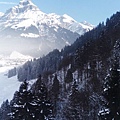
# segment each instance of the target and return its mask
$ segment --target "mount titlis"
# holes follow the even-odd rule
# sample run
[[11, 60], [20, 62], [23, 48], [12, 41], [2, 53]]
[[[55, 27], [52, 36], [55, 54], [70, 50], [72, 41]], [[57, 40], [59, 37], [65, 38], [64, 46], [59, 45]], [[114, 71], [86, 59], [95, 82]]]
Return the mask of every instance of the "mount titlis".
[[0, 53], [5, 54], [3, 53], [8, 54], [15, 50], [24, 54], [28, 54], [34, 57], [41, 56], [46, 54], [54, 49], [60, 49], [64, 47], [65, 46], [71, 45], [79, 36], [92, 29], [93, 29], [94, 26], [86, 22], [80, 23], [79, 23], [69, 16], [65, 14], [63, 15], [58, 15], [54, 13], [48, 14], [45, 13], [40, 10], [37, 6], [33, 4], [31, 0], [21, 0], [18, 5], [15, 6], [6, 11], [6, 13], [0, 13], [0, 42], [3, 44], [0, 44]]

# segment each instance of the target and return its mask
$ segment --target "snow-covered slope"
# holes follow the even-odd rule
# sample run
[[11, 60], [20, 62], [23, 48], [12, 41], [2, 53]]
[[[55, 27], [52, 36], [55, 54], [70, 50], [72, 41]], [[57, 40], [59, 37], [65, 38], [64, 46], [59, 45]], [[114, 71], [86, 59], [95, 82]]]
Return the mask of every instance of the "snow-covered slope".
[[[18, 90], [21, 83], [21, 82], [18, 81], [17, 76], [16, 76], [9, 78], [8, 77], [8, 71], [14, 68], [15, 66], [16, 68], [20, 66], [32, 57], [23, 55], [22, 54], [15, 51], [13, 52], [12, 52], [10, 56], [8, 56], [0, 55], [0, 105], [4, 102], [2, 101], [8, 100], [6, 99], [10, 100], [12, 99], [15, 92], [16, 91]], [[28, 82], [30, 83], [28, 84], [32, 85], [36, 80], [32, 80]]]
[[27, 60], [31, 60], [34, 59], [30, 56], [24, 55], [16, 51], [13, 51], [10, 55], [10, 59], [18, 59]]
[[[65, 14], [61, 16], [54, 13], [48, 14], [44, 13], [35, 5], [30, 1], [32, 0], [21, 0], [19, 4], [19, 5], [16, 6], [8, 10], [3, 17], [2, 20], [10, 20], [9, 24], [6, 25], [7, 28], [9, 26], [14, 29], [18, 29], [24, 27], [26, 29], [32, 25], [36, 27], [36, 28], [40, 30], [41, 28], [41, 26], [39, 25], [45, 24], [49, 26], [53, 26], [57, 29], [58, 27], [62, 27], [66, 29], [73, 31], [71, 32], [76, 32], [80, 34], [80, 35], [84, 33], [89, 30], [93, 29], [94, 26], [88, 23], [84, 24], [85, 23], [79, 23], [72, 18], [66, 14]], [[76, 28], [77, 25], [77, 30]]]
[[12, 67], [0, 67], [0, 92], [1, 90], [0, 95], [0, 106], [3, 102], [4, 101], [8, 99], [11, 100], [12, 99], [14, 94], [16, 90], [18, 90], [21, 83], [18, 81], [16, 76], [11, 78], [8, 78], [6, 74], [7, 74], [7, 71]]
[[[65, 14], [63, 15], [58, 15], [54, 13], [48, 14], [45, 13], [40, 10], [37, 6], [33, 4], [31, 0], [21, 0], [18, 5], [17, 5], [6, 11], [6, 12], [0, 19], [0, 39], [6, 41], [0, 47], [0, 51], [4, 51], [3, 46], [8, 50], [4, 50], [6, 51], [12, 51], [16, 50], [23, 53], [29, 53], [33, 55], [37, 54], [38, 55], [43, 55], [56, 48], [60, 49], [64, 47], [65, 45], [69, 45], [73, 43], [79, 36], [92, 29], [93, 29], [93, 26], [89, 24], [79, 23], [69, 16]], [[8, 46], [9, 44], [9, 50], [6, 46]]]
[[[7, 74], [8, 70], [12, 69], [14, 66], [2, 66], [4, 67], [0, 67], [0, 92], [1, 90], [0, 95], [0, 106], [3, 102], [4, 101], [8, 100], [6, 99], [11, 100], [12, 99], [15, 92], [15, 91], [19, 90], [19, 85], [20, 87], [21, 82], [18, 81], [17, 76], [16, 76], [9, 78], [8, 79]], [[30, 82], [29, 80], [29, 84], [30, 86], [37, 80], [31, 80]]]
[[11, 67], [16, 66], [14, 67], [18, 66], [23, 65], [25, 62], [33, 60], [33, 57], [32, 57], [28, 55], [24, 55], [16, 51], [13, 51], [10, 55], [6, 56], [4, 55], [0, 55], [0, 71], [2, 67], [9, 66], [13, 66]]

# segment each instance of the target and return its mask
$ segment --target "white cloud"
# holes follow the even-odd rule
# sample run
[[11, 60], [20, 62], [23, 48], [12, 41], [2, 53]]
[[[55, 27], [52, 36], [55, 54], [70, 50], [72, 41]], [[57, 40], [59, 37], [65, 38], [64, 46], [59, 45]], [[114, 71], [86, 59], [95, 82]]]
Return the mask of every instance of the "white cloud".
[[15, 4], [17, 3], [11, 2], [0, 2], [0, 4]]

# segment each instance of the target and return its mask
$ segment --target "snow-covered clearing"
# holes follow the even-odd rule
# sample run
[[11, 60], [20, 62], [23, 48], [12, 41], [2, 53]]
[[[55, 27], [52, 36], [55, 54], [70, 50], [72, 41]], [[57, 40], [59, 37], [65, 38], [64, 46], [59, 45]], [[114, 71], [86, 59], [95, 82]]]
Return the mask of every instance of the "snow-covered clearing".
[[18, 81], [16, 76], [11, 78], [9, 78], [7, 77], [7, 73], [9, 69], [14, 68], [10, 66], [6, 66], [4, 67], [0, 67], [0, 106], [3, 102], [3, 101], [7, 100], [5, 99], [11, 100], [13, 97], [15, 91], [18, 90], [21, 83], [21, 82]]
[[[31, 59], [32, 59], [32, 57], [23, 55], [22, 54], [17, 52], [18, 51], [13, 51], [15, 52], [12, 52], [10, 56], [6, 57], [7, 56], [2, 56], [1, 54], [0, 61], [0, 105], [4, 102], [2, 101], [6, 101], [8, 99], [10, 101], [12, 99], [15, 92], [15, 91], [19, 90], [19, 85], [20, 87], [21, 82], [18, 81], [17, 76], [16, 76], [9, 78], [8, 79], [8, 74], [7, 76], [9, 70], [14, 68], [15, 67], [21, 66], [23, 64], [27, 61]], [[30, 86], [37, 80], [32, 80], [30, 81], [29, 82], [29, 86]]]
[[[22, 82], [19, 82], [17, 78], [17, 76], [16, 76], [9, 78], [7, 76], [8, 70], [12, 69], [13, 68], [15, 67], [13, 66], [3, 66], [5, 67], [0, 67], [0, 106], [3, 102], [4, 101], [8, 99], [10, 101], [12, 99], [15, 92], [16, 91], [20, 90], [19, 89], [19, 85], [20, 86]], [[33, 85], [32, 84], [37, 80], [33, 80], [29, 81], [29, 87]]]

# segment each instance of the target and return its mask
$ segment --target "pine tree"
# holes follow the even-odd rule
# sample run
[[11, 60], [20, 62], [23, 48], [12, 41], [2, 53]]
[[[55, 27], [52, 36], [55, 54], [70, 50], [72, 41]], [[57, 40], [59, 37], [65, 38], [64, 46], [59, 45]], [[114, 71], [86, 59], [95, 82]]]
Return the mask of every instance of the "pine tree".
[[39, 78], [34, 85], [35, 85], [32, 89], [28, 90], [28, 83], [26, 81], [22, 83], [19, 89], [19, 91], [15, 92], [13, 100], [12, 100], [10, 105], [11, 107], [11, 112], [9, 114], [11, 120], [51, 120], [52, 118], [52, 111], [53, 107], [50, 101], [48, 100], [47, 96], [48, 92], [47, 94], [47, 89], [45, 85], [46, 84], [43, 84], [41, 80], [41, 75]]
[[51, 96], [50, 96], [54, 104], [54, 109], [55, 107], [54, 112], [56, 113], [57, 102], [59, 94], [59, 80], [57, 79], [57, 75], [55, 75], [53, 82], [51, 93]]
[[65, 79], [65, 83], [69, 83], [73, 81], [73, 77], [72, 73], [70, 69], [68, 69], [67, 74]]
[[74, 83], [72, 87], [72, 92], [70, 96], [69, 97], [69, 102], [65, 109], [65, 112], [64, 113], [66, 117], [66, 119], [73, 120], [80, 120], [81, 119], [80, 112], [81, 112], [80, 105], [80, 93], [77, 87], [79, 86], [75, 83], [77, 82], [75, 80]]
[[111, 70], [110, 69], [110, 74], [107, 76], [105, 80], [106, 80], [105, 82], [104, 97], [105, 97], [107, 101], [106, 108], [108, 109], [106, 109], [100, 113], [99, 114], [101, 117], [101, 119], [106, 120], [110, 120], [114, 119], [116, 120], [120, 120], [120, 79], [119, 72], [118, 68], [119, 64], [115, 63], [114, 64]]
[[41, 77], [39, 77], [39, 78], [36, 82], [35, 87], [33, 91], [34, 95], [34, 100], [32, 101], [33, 109], [35, 111], [33, 111], [35, 118], [35, 120], [48, 120], [52, 119], [52, 113], [53, 107], [51, 103], [48, 99], [47, 97], [49, 96], [47, 96], [48, 92], [47, 89], [45, 85], [41, 80]]
[[8, 100], [7, 100], [3, 102], [0, 109], [0, 120], [9, 120], [9, 115], [8, 115], [10, 111], [10, 105]]
[[59, 80], [57, 79], [57, 75], [55, 75], [55, 77], [53, 81], [52, 90], [53, 94], [55, 98], [56, 99], [57, 99], [59, 92]]
[[32, 106], [31, 106], [30, 102], [31, 103], [33, 95], [32, 94], [28, 89], [28, 84], [26, 81], [22, 83], [18, 92], [16, 92], [16, 95], [15, 93], [14, 98], [11, 103], [11, 111], [10, 116], [12, 120], [29, 120], [27, 119], [31, 120], [34, 120], [34, 116], [31, 111]]

